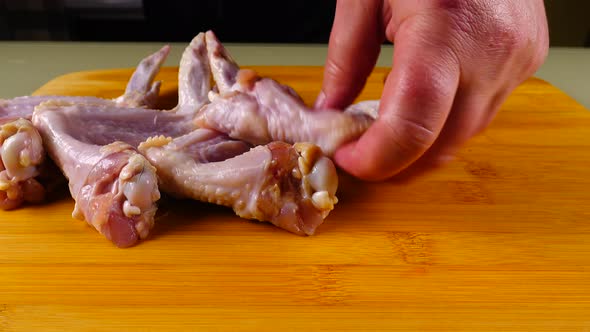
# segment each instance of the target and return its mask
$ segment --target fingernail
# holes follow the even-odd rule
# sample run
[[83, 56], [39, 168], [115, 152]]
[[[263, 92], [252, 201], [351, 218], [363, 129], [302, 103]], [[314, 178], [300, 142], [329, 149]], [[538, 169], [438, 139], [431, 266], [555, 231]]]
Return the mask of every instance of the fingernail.
[[314, 106], [315, 109], [319, 109], [323, 108], [324, 105], [326, 100], [326, 94], [323, 92], [325, 91], [321, 91], [317, 98], [315, 103]]

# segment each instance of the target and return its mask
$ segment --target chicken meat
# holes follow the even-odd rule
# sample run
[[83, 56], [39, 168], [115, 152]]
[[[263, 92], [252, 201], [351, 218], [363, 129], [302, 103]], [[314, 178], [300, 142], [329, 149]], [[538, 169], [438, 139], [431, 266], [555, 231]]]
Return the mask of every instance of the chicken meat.
[[[6, 210], [17, 208], [25, 202], [36, 203], [44, 201], [49, 184], [54, 184], [60, 176], [56, 169], [49, 159], [45, 157], [43, 143], [36, 129], [30, 121], [36, 106], [44, 102], [53, 100], [82, 105], [88, 104], [95, 105], [126, 107], [154, 107], [159, 93], [160, 82], [153, 82], [170, 51], [170, 46], [165, 46], [157, 52], [143, 59], [137, 66], [128, 83], [124, 94], [113, 100], [89, 96], [85, 97], [75, 96], [25, 96], [7, 100], [0, 100], [0, 209]], [[49, 182], [41, 181], [40, 177], [46, 175], [51, 178]]]
[[[178, 136], [195, 129], [186, 114], [197, 110], [206, 101], [209, 83], [208, 69], [203, 71], [203, 63], [193, 57], [204, 42], [202, 36], [193, 41], [185, 51], [179, 74], [181, 82], [179, 93], [179, 106], [172, 111], [159, 111], [145, 108], [116, 106], [109, 102], [101, 102], [58, 99], [46, 101], [36, 106], [32, 119], [35, 128], [27, 125], [28, 129], [38, 129], [39, 133], [33, 130], [31, 135], [39, 142], [43, 141], [49, 155], [68, 180], [70, 192], [75, 201], [74, 218], [84, 220], [119, 247], [128, 247], [147, 237], [153, 225], [160, 192], [155, 168], [135, 149], [138, 144], [156, 133]], [[209, 130], [204, 130], [210, 135], [202, 135], [202, 144], [191, 144], [186, 150], [203, 160], [225, 159], [248, 150], [249, 146], [242, 142], [237, 142], [220, 133]], [[137, 73], [142, 77], [147, 77], [146, 63], [145, 59], [132, 77], [125, 94], [116, 101], [130, 105], [141, 99], [141, 94], [137, 93], [147, 85], [137, 78]], [[225, 150], [216, 151], [215, 146], [228, 146]], [[19, 119], [19, 123], [30, 124], [27, 120]], [[13, 134], [13, 139], [19, 138]]]
[[154, 107], [160, 84], [152, 82], [170, 49], [166, 47], [142, 61], [132, 76], [123, 95], [113, 100], [90, 97], [23, 97], [5, 101], [0, 108], [0, 117], [9, 121], [0, 132], [0, 204], [9, 207], [23, 203], [30, 192], [41, 192], [42, 185], [34, 181], [46, 159], [43, 147], [68, 180], [70, 192], [75, 201], [74, 217], [85, 220], [117, 246], [128, 247], [147, 237], [152, 227], [161, 191], [176, 197], [189, 198], [231, 207], [238, 216], [270, 223], [296, 234], [312, 235], [337, 203], [338, 174], [330, 156], [338, 146], [356, 138], [364, 132], [377, 116], [378, 101], [370, 101], [353, 105], [344, 112], [333, 110], [313, 110], [307, 107], [294, 90], [269, 78], [262, 78], [250, 70], [241, 70], [213, 33], [209, 31], [196, 36], [186, 48], [180, 61], [179, 74], [178, 105], [170, 110], [159, 110]]
[[[241, 217], [270, 222], [296, 234], [312, 234], [332, 209], [337, 200], [335, 196], [338, 180], [334, 164], [313, 144], [292, 145], [278, 142], [253, 148], [251, 144], [233, 139], [215, 130], [197, 128], [192, 120], [202, 106], [207, 102], [210, 91], [210, 69], [202, 33], [194, 39], [183, 55], [179, 72], [179, 105], [170, 111], [161, 111], [149, 109], [112, 107], [104, 104], [80, 104], [61, 101], [51, 101], [38, 105], [32, 121], [42, 134], [50, 154], [68, 178], [72, 195], [76, 201], [75, 217], [84, 219], [119, 246], [135, 244], [153, 224], [153, 213], [156, 202], [145, 197], [139, 200], [145, 203], [140, 208], [129, 199], [139, 194], [119, 195], [123, 190], [113, 193], [113, 188], [120, 188], [121, 184], [143, 188], [142, 193], [147, 196], [149, 185], [139, 180], [140, 184], [128, 185], [119, 173], [126, 159], [136, 159], [144, 173], [151, 174], [150, 164], [155, 167], [160, 187], [151, 186], [151, 198], [158, 197], [159, 189], [174, 196], [189, 198], [230, 206]], [[142, 216], [131, 221], [125, 210], [126, 204]], [[140, 158], [133, 148], [137, 145], [150, 163]], [[120, 225], [139, 225], [140, 231], [132, 232], [133, 228]], [[82, 168], [76, 166], [80, 159], [87, 161]], [[124, 145], [126, 153], [122, 156], [114, 146], [121, 150]], [[108, 161], [113, 167], [100, 166]], [[110, 188], [108, 196], [101, 188]], [[104, 210], [106, 205], [112, 206], [109, 210]], [[98, 172], [103, 174], [103, 178], [97, 177]], [[144, 179], [153, 179], [146, 175]]]
[[118, 141], [105, 145], [100, 145], [82, 141], [74, 136], [76, 132], [85, 131], [79, 128], [73, 128], [65, 113], [60, 111], [65, 101], [48, 101], [38, 106], [33, 117], [33, 122], [41, 134], [49, 154], [68, 180], [70, 192], [75, 201], [74, 218], [85, 220], [97, 230], [119, 247], [127, 247], [136, 243], [141, 238], [146, 238], [154, 223], [154, 218], [157, 208], [156, 203], [160, 196], [155, 168], [139, 153], [131, 145]]
[[[177, 197], [193, 199], [231, 207], [237, 215], [243, 218], [269, 222], [283, 229], [299, 235], [312, 235], [322, 223], [337, 202], [336, 193], [338, 182], [338, 177], [332, 161], [323, 155], [318, 147], [312, 144], [303, 143], [292, 145], [281, 142], [273, 142], [264, 146], [258, 146], [223, 161], [205, 163], [195, 158], [194, 154], [187, 151], [187, 145], [181, 141], [190, 140], [190, 136], [201, 136], [204, 129], [200, 129], [187, 135], [173, 140], [165, 137], [155, 137], [140, 145], [139, 149], [157, 169], [162, 190]], [[227, 151], [227, 142], [222, 149]]]
[[219, 93], [210, 93], [211, 103], [202, 108], [195, 121], [199, 126], [215, 129], [225, 133], [233, 138], [247, 141], [256, 144], [265, 144], [275, 141], [282, 141], [291, 143], [306, 142], [317, 144], [328, 155], [332, 155], [339, 146], [360, 136], [370, 126], [377, 116], [378, 101], [371, 101], [352, 106], [344, 112], [337, 110], [313, 110], [307, 107], [294, 90], [269, 78], [260, 78], [252, 69], [241, 70], [212, 32], [206, 34], [207, 47], [213, 74]]

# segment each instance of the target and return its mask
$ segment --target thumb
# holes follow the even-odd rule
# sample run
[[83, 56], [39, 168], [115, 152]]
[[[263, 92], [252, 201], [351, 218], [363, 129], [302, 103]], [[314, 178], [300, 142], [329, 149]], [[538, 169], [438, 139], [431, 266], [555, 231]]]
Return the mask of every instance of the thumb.
[[386, 82], [382, 96], [378, 119], [358, 141], [346, 145], [336, 152], [335, 161], [348, 172], [358, 177], [369, 180], [381, 180], [391, 177], [412, 163], [427, 151], [437, 138], [450, 112], [458, 86], [460, 75], [459, 62], [446, 37], [444, 21], [423, 16], [416, 16], [405, 21], [398, 30], [395, 37], [395, 43], [393, 69]]

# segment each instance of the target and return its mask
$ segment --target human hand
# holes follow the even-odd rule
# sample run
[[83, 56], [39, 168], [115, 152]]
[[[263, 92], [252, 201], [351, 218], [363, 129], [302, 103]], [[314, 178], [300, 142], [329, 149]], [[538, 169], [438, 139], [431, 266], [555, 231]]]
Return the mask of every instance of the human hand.
[[322, 89], [315, 106], [319, 108], [344, 108], [358, 96], [375, 64], [382, 42], [386, 39], [394, 43], [393, 68], [386, 81], [382, 95], [378, 119], [361, 138], [340, 148], [335, 155], [335, 162], [349, 173], [366, 180], [383, 180], [420, 161], [438, 162], [450, 159], [463, 143], [489, 125], [501, 105], [512, 91], [540, 67], [547, 55], [549, 41], [546, 15], [543, 0], [339, 0], [331, 36]]

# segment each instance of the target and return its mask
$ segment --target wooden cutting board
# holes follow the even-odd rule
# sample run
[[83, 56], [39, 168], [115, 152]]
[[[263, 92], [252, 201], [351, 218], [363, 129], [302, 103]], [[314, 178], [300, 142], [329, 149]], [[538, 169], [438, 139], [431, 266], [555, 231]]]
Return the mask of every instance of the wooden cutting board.
[[[188, 201], [163, 201], [152, 238], [136, 247], [119, 250], [83, 222], [71, 219], [73, 204], [67, 193], [57, 195], [52, 203], [0, 214], [0, 331], [165, 330], [173, 331], [206, 330], [362, 330], [590, 331], [590, 112], [546, 82], [532, 78], [514, 92], [489, 130], [471, 141], [453, 163], [414, 179], [373, 184], [359, 182], [343, 175], [339, 193], [340, 203], [314, 237], [299, 237], [268, 225], [239, 219], [229, 209]], [[36, 94], [119, 96], [132, 70], [113, 70], [69, 74], [47, 83]], [[311, 104], [320, 87], [321, 69], [308, 67], [257, 67], [258, 71], [293, 86]], [[164, 81], [162, 108], [175, 105], [176, 68], [166, 68], [158, 77]], [[360, 99], [379, 98], [386, 70], [376, 70]]]

